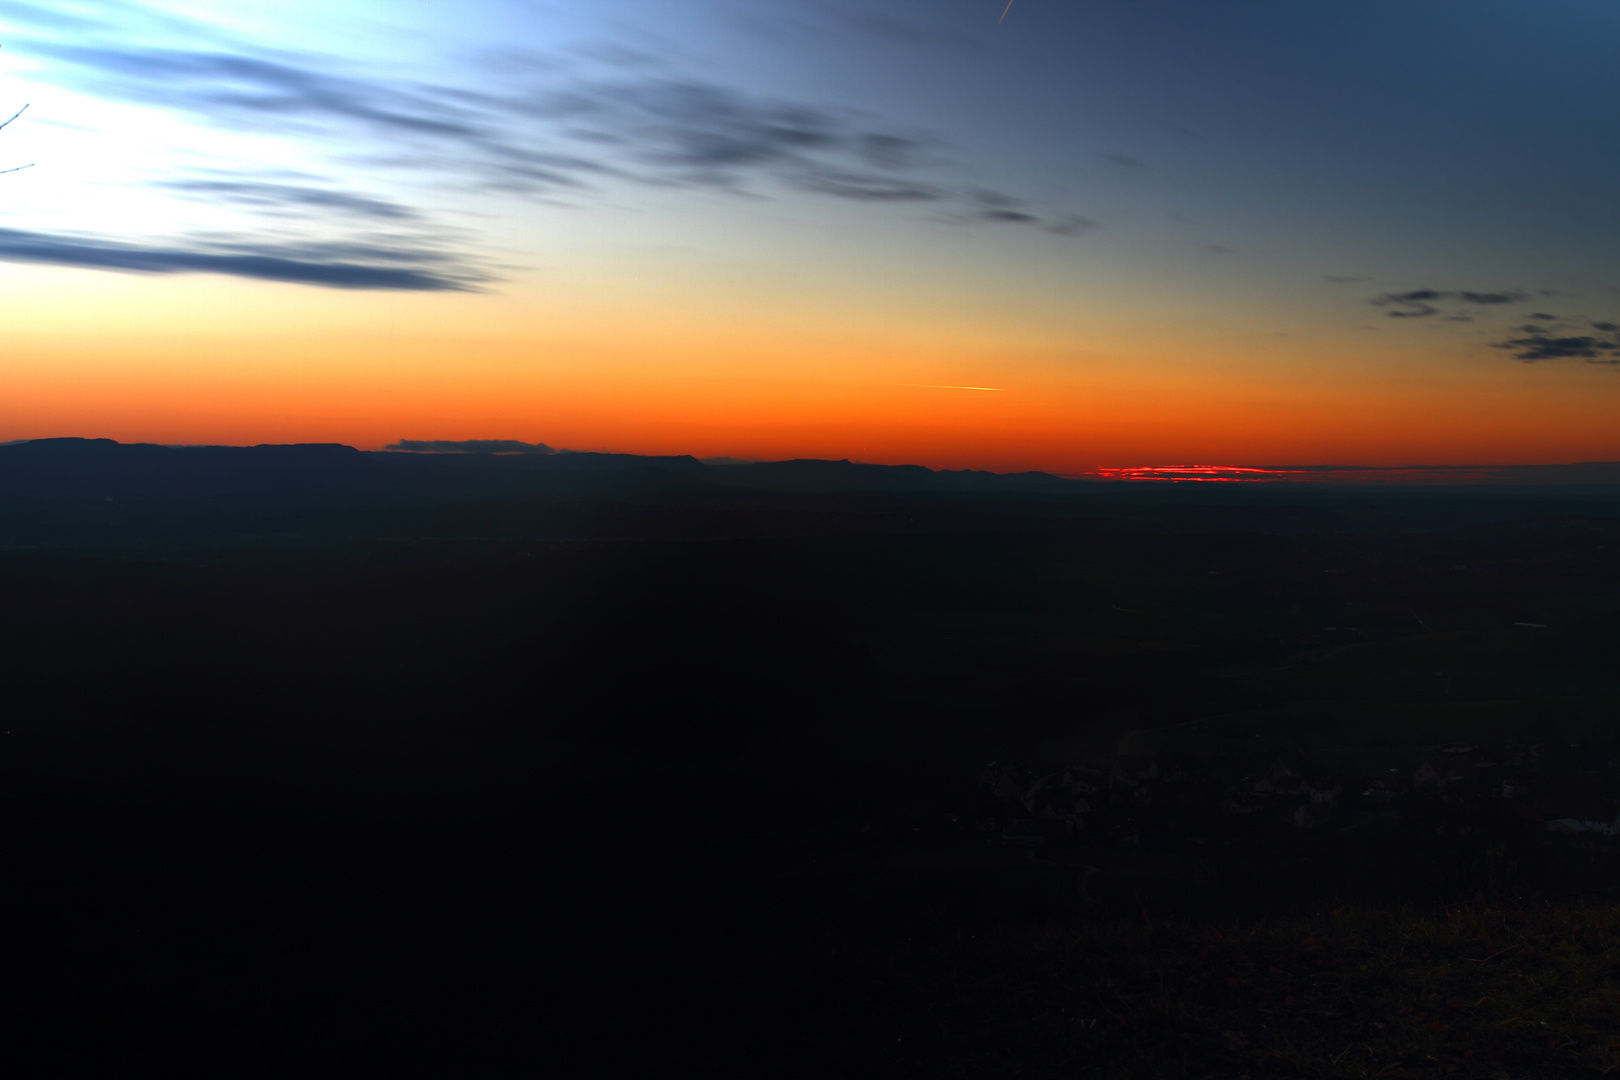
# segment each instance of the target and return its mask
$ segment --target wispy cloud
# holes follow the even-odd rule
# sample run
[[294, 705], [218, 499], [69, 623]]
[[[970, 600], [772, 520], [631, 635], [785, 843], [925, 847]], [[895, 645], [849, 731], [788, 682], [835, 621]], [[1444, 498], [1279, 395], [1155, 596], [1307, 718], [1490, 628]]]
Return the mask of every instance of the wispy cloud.
[[201, 200], [230, 203], [275, 214], [284, 214], [305, 211], [323, 211], [387, 221], [413, 221], [422, 217], [417, 211], [394, 201], [361, 195], [321, 186], [263, 181], [200, 178], [157, 182], [156, 187]]
[[[1517, 318], [1529, 320], [1506, 329], [1503, 339], [1493, 342], [1491, 347], [1512, 352], [1516, 359], [1529, 363], [1565, 359], [1580, 359], [1592, 364], [1620, 367], [1620, 324], [1608, 321], [1561, 317], [1543, 310], [1519, 314]], [[1442, 316], [1445, 321], [1474, 322], [1471, 310], [1484, 312], [1529, 300], [1531, 293], [1525, 290], [1472, 291], [1425, 288], [1384, 294], [1367, 299], [1370, 304], [1385, 309], [1390, 318], [1421, 319]], [[1535, 294], [1543, 298], [1558, 295], [1542, 289]]]
[[1528, 363], [1562, 359], [1580, 359], [1592, 364], [1620, 367], [1620, 324], [1608, 321], [1585, 321], [1578, 323], [1554, 320], [1553, 316], [1533, 313], [1531, 317], [1543, 320], [1514, 327], [1510, 336], [1492, 347], [1512, 351], [1516, 358]]
[[1044, 223], [1045, 230], [1054, 234], [1064, 236], [1076, 236], [1096, 230], [1102, 227], [1099, 223], [1089, 218], [1079, 215], [1066, 215], [1055, 220], [1051, 220]]
[[[210, 233], [201, 241], [134, 237], [102, 224], [98, 233], [14, 230], [0, 234], [0, 259], [151, 273], [206, 272], [342, 288], [473, 290], [496, 280], [481, 267], [515, 262], [496, 236], [447, 227], [433, 206], [467, 206], [469, 193], [572, 206], [623, 201], [630, 189], [696, 190], [753, 197], [815, 197], [968, 226], [1012, 225], [1072, 238], [1101, 227], [1072, 208], [1010, 195], [979, 185], [960, 147], [868, 112], [752, 92], [658, 55], [620, 50], [534, 52], [509, 47], [472, 59], [444, 57], [425, 78], [377, 68], [364, 54], [341, 56], [275, 47], [133, 2], [54, 10], [21, 2], [5, 12], [19, 35], [6, 45], [43, 62], [47, 79], [66, 89], [107, 102], [161, 111], [170, 120], [230, 133], [217, 152], [199, 139], [197, 159], [162, 163], [165, 174], [128, 182], [208, 209]], [[951, 35], [843, 5], [827, 8], [860, 32], [923, 44], [948, 44]], [[262, 156], [229, 158], [262, 137]], [[377, 242], [378, 227], [397, 233]]]
[[1444, 305], [1450, 305], [1455, 313], [1458, 305], [1495, 306], [1524, 301], [1528, 294], [1518, 290], [1493, 291], [1443, 290], [1431, 288], [1422, 288], [1403, 292], [1386, 293], [1369, 299], [1370, 304], [1387, 309], [1386, 316], [1393, 318], [1426, 318], [1442, 313]]
[[1025, 200], [992, 189], [974, 188], [965, 194], [973, 219], [1002, 224], [1035, 226], [1053, 234], [1065, 236], [1076, 236], [1101, 228], [1099, 223], [1087, 217], [1071, 214], [1052, 218], [1033, 211]]
[[[945, 160], [943, 139], [901, 130], [872, 116], [806, 102], [769, 98], [707, 80], [630, 64], [590, 76], [552, 56], [511, 51], [490, 59], [478, 76], [464, 84], [420, 82], [368, 74], [358, 64], [335, 69], [332, 61], [311, 56], [261, 51], [243, 42], [231, 48], [157, 48], [118, 44], [45, 41], [29, 43], [30, 51], [48, 57], [75, 87], [102, 97], [181, 113], [214, 127], [325, 142], [378, 166], [406, 170], [418, 182], [434, 176], [516, 194], [575, 197], [616, 180], [658, 187], [692, 187], [760, 194], [764, 184], [863, 203], [956, 203], [982, 221], [1041, 225], [1060, 235], [1075, 235], [1078, 215], [1012, 200], [991, 205]], [[386, 216], [384, 204], [279, 185], [251, 176], [237, 185], [184, 181], [169, 186], [188, 195], [263, 206], [277, 202]]]
[[454, 257], [431, 249], [347, 243], [276, 244], [226, 240], [188, 244], [144, 244], [75, 235], [0, 228], [0, 261], [156, 274], [210, 273], [261, 280], [358, 290], [476, 291], [491, 278]]
[[806, 5], [831, 16], [839, 22], [871, 36], [905, 45], [980, 50], [988, 48], [985, 42], [947, 27], [904, 19], [876, 10], [869, 4], [832, 3], [827, 0], [804, 0]]

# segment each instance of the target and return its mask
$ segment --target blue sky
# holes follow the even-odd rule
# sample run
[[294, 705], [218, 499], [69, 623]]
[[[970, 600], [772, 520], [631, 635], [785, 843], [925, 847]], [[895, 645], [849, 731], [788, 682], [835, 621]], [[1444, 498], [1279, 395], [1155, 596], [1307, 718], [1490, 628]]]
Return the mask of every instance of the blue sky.
[[[261, 4], [11, 3], [0, 23], [9, 51], [4, 90], [36, 104], [28, 123], [8, 132], [12, 154], [45, 158], [48, 171], [14, 194], [10, 218], [131, 238], [199, 229], [305, 241], [355, 232], [427, 237], [476, 261], [502, 246], [479, 217], [544, 204], [583, 208], [669, 186], [808, 202], [882, 203], [908, 217], [1038, 224], [1057, 231], [1128, 230], [1135, 245], [1197, 243], [1286, 260], [1316, 250], [1324, 273], [1402, 275], [1413, 287], [1488, 286], [1427, 275], [1497, 272], [1492, 287], [1611, 275], [1620, 118], [1609, 46], [1620, 27], [1620, 10], [1607, 3], [1097, 3], [1019, 0], [1000, 24], [978, 0], [796, 0], [558, 3], [348, 3]], [[146, 227], [104, 221], [138, 204]]]
[[[806, 312], [888, 291], [902, 323], [996, 297], [983, 333], [1045, 342], [1142, 334], [1144, 356], [1185, 350], [1198, 327], [1216, 344], [1212, 366], [1240, 342], [1291, 335], [1319, 343], [1297, 362], [1341, 364], [1355, 339], [1404, 355], [1473, 356], [1471, 363], [1613, 367], [1619, 311], [1620, 80], [1611, 56], [1620, 8], [1601, 1], [1380, 3], [1016, 0], [1004, 21], [994, 0], [602, 0], [589, 4], [517, 0], [409, 3], [284, 1], [275, 4], [10, 2], [0, 14], [0, 101], [32, 106], [0, 139], [0, 165], [37, 163], [4, 179], [0, 261], [15, 266], [262, 282], [266, 287], [522, 298], [559, 280], [662, 280], [665, 291], [707, 288], [717, 308], [749, 293], [740, 283], [791, 266]], [[486, 316], [503, 326], [521, 318], [507, 306]]]

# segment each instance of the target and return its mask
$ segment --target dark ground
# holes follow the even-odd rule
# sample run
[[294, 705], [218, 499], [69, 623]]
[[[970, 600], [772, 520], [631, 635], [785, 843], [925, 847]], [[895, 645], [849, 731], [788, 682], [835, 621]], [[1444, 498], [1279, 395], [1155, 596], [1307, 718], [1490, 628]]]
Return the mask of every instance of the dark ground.
[[[492, 459], [420, 462], [338, 454], [145, 460], [102, 445], [0, 447], [0, 750], [13, 1058], [25, 1073], [77, 1073], [118, 1061], [169, 1073], [341, 1068], [472, 1076], [702, 1071], [806, 1075], [1586, 1075], [1615, 1065], [1607, 1037], [1620, 928], [1603, 892], [1619, 884], [1609, 838], [1547, 834], [1549, 818], [1612, 820], [1620, 806], [1620, 499], [1611, 489], [1158, 489], [796, 468], [717, 480], [689, 459], [550, 465]], [[1302, 830], [1288, 818], [1299, 797], [1256, 787], [1283, 762], [1341, 794]], [[1449, 789], [1412, 784], [1416, 765], [1456, 760]], [[1063, 771], [1098, 790], [1079, 813]]]

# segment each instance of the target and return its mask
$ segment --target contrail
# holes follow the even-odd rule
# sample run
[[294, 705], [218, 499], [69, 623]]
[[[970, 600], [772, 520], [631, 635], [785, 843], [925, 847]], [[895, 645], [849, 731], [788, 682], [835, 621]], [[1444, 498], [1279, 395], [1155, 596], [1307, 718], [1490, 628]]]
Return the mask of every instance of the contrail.
[[998, 20], [998, 24], [1004, 20], [1015, 0], [1008, 0], [1008, 3], [1000, 19]]
[[946, 385], [934, 384], [899, 384], [906, 387], [952, 389], [998, 392], [1006, 392], [1006, 388], [999, 388], [975, 386]]

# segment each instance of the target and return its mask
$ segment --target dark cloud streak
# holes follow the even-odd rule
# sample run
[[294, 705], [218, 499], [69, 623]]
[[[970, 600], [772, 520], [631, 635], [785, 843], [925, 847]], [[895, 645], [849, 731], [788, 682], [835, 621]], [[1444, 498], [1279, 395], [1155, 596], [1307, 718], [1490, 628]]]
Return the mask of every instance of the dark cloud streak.
[[[1441, 313], [1440, 304], [1447, 302], [1475, 305], [1494, 306], [1526, 300], [1526, 294], [1520, 291], [1483, 292], [1463, 290], [1441, 290], [1430, 288], [1422, 288], [1404, 292], [1386, 293], [1369, 299], [1368, 304], [1389, 309], [1385, 316], [1392, 318], [1425, 318]], [[1467, 316], [1459, 311], [1451, 316], [1459, 321], [1467, 321]]]
[[[1492, 348], [1511, 351], [1516, 359], [1529, 363], [1577, 358], [1587, 363], [1620, 368], [1620, 325], [1610, 321], [1587, 321], [1579, 326], [1546, 312], [1532, 312], [1519, 317], [1534, 320], [1512, 327], [1505, 338], [1492, 344]], [[1387, 293], [1368, 298], [1371, 305], [1387, 309], [1388, 318], [1419, 319], [1444, 314], [1444, 321], [1471, 322], [1475, 319], [1469, 308], [1496, 308], [1526, 300], [1530, 294], [1522, 290], [1478, 291], [1425, 288]], [[1538, 295], [1556, 295], [1543, 290]]]
[[[1612, 322], [1594, 321], [1588, 324], [1598, 334], [1565, 332], [1563, 328], [1527, 323], [1514, 328], [1516, 335], [1497, 343], [1492, 347], [1513, 351], [1515, 358], [1528, 363], [1562, 359], [1582, 359], [1588, 363], [1607, 366], [1620, 366], [1620, 326]], [[1531, 315], [1536, 318], [1551, 318], [1546, 316]]]
[[252, 279], [344, 289], [437, 292], [475, 290], [490, 278], [441, 253], [423, 249], [345, 244], [276, 245], [250, 242], [160, 246], [12, 229], [0, 229], [0, 261], [153, 274], [210, 273]]
[[156, 186], [186, 195], [269, 210], [310, 209], [335, 211], [367, 218], [397, 221], [417, 220], [420, 215], [410, 208], [395, 202], [318, 187], [258, 181], [196, 179], [159, 182]]
[[937, 189], [905, 181], [865, 175], [827, 172], [823, 173], [810, 173], [795, 179], [795, 183], [806, 190], [855, 201], [880, 202], [928, 202], [941, 200], [945, 195]]
[[[700, 187], [741, 193], [760, 180], [833, 198], [869, 203], [951, 202], [976, 209], [980, 221], [1037, 225], [1059, 235], [1077, 235], [1082, 218], [1036, 211], [1015, 200], [988, 202], [985, 193], [917, 177], [918, 170], [944, 168], [938, 139], [889, 130], [849, 111], [763, 98], [699, 79], [663, 75], [567, 76], [545, 58], [512, 53], [491, 69], [504, 82], [494, 91], [328, 73], [313, 59], [278, 54], [269, 58], [221, 49], [193, 51], [36, 43], [31, 49], [71, 66], [84, 88], [103, 96], [188, 112], [211, 124], [278, 135], [325, 136], [382, 163], [423, 174], [469, 179], [492, 190], [543, 196], [590, 191], [610, 178], [658, 187]], [[282, 185], [278, 191], [270, 177], [249, 177], [238, 183], [183, 182], [164, 185], [199, 197], [212, 195], [227, 203], [316, 207], [379, 218], [413, 213], [380, 201]]]

